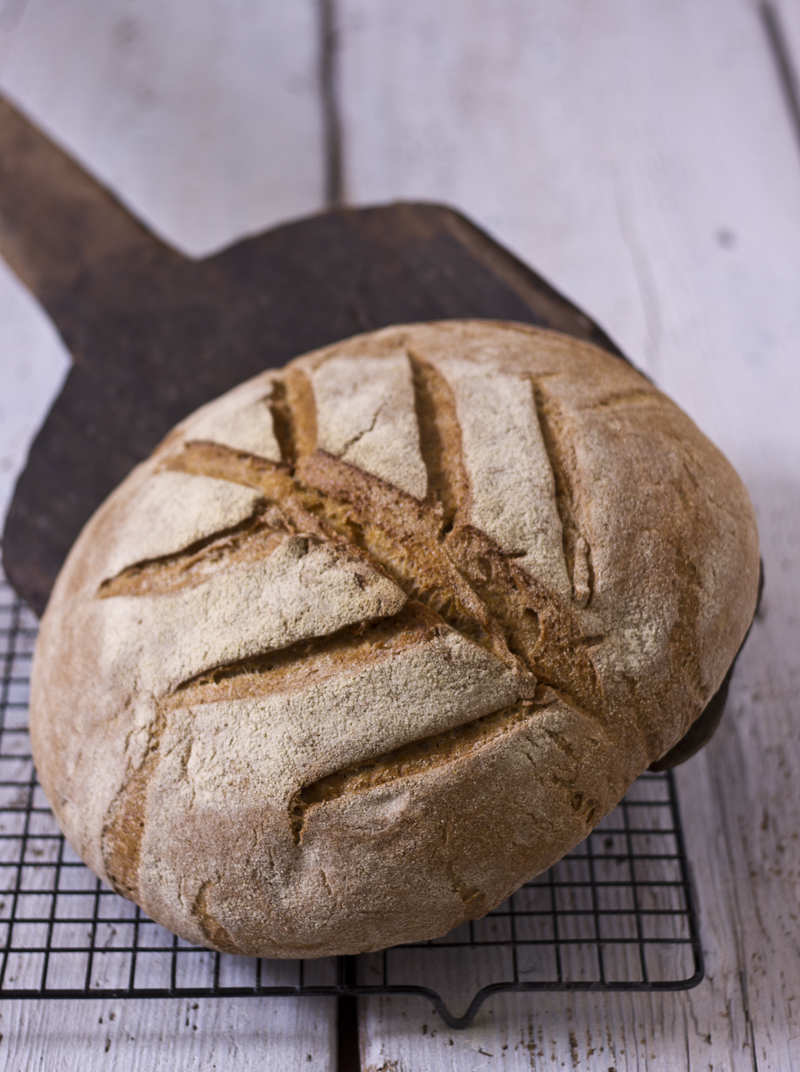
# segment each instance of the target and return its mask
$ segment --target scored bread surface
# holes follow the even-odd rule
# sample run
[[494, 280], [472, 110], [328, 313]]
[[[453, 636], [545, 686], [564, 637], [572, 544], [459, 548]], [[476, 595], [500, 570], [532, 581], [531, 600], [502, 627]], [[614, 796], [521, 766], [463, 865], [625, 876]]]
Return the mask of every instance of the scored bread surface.
[[624, 362], [584, 342], [516, 324], [454, 321], [389, 328], [345, 341], [258, 376], [187, 418], [115, 491], [87, 524], [64, 566], [43, 619], [32, 673], [31, 734], [41, 782], [69, 841], [101, 878], [179, 936], [223, 951], [272, 957], [351, 953], [433, 937], [486, 912], [569, 850], [621, 799], [632, 780], [682, 736], [720, 685], [754, 614], [759, 569], [756, 524], [747, 493], [730, 465], [675, 405]]

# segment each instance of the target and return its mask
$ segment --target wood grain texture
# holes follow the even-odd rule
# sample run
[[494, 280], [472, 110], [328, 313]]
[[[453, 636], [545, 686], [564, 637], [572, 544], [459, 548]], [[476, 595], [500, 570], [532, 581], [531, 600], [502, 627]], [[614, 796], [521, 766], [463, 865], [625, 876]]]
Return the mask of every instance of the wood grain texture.
[[0, 1005], [0, 1061], [8, 1072], [30, 1072], [40, 1069], [56, 1072], [148, 1072], [158, 1069], [185, 1072], [234, 1069], [238, 1072], [281, 1072], [291, 1069], [327, 1072], [335, 1071], [335, 1001], [330, 999], [252, 999], [145, 1000], [115, 1001], [3, 1001]]
[[[744, 476], [757, 506], [767, 581], [764, 608], [733, 681], [731, 711], [716, 741], [678, 772], [689, 851], [697, 879], [709, 978], [685, 996], [497, 999], [468, 1036], [421, 1035], [419, 1010], [397, 1001], [365, 1003], [362, 1045], [367, 1068], [480, 1068], [478, 1048], [505, 1055], [504, 1067], [659, 1068], [793, 1069], [800, 1065], [796, 996], [800, 987], [798, 797], [786, 788], [800, 773], [797, 721], [789, 700], [797, 691], [796, 608], [800, 587], [795, 534], [800, 524], [800, 441], [795, 414], [800, 246], [800, 162], [757, 6], [748, 3], [681, 2], [657, 9], [629, 3], [524, 4], [505, 0], [486, 21], [478, 4], [385, 3], [379, 10], [358, 0], [340, 0], [343, 52], [341, 97], [349, 197], [432, 196], [458, 204], [577, 297], [724, 450]], [[530, 1015], [544, 1034], [532, 1051], [524, 1046]]]

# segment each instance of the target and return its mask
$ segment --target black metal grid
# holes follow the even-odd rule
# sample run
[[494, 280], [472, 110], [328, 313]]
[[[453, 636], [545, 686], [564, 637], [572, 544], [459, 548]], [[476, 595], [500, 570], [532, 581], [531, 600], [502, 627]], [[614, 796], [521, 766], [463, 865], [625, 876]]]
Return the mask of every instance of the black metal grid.
[[[672, 774], [643, 774], [619, 806], [569, 856], [525, 886], [485, 918], [468, 923], [440, 939], [359, 956], [300, 961], [260, 960], [217, 954], [178, 939], [102, 884], [74, 853], [61, 834], [39, 786], [30, 753], [27, 723], [29, 670], [37, 629], [35, 618], [0, 576], [0, 991], [0, 998], [175, 997], [281, 995], [363, 995], [413, 993], [428, 998], [451, 1027], [467, 1026], [486, 997], [500, 991], [575, 990], [685, 990], [701, 982], [704, 968]], [[460, 1017], [450, 1011], [452, 1005], [467, 1009]]]

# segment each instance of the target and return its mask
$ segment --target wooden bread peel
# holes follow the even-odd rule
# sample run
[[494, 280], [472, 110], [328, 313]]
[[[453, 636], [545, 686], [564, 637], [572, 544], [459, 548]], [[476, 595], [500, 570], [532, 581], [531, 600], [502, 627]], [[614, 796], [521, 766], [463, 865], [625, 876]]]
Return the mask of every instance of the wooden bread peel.
[[[456, 211], [432, 204], [399, 204], [362, 210], [338, 209], [246, 239], [207, 259], [190, 261], [157, 239], [102, 187], [7, 103], [0, 100], [0, 253], [43, 305], [71, 352], [74, 364], [36, 440], [16, 487], [3, 534], [3, 566], [18, 594], [40, 615], [68, 550], [93, 511], [139, 461], [143, 460], [175, 424], [199, 406], [267, 368], [278, 367], [299, 354], [364, 331], [398, 323], [465, 317], [520, 321], [564, 332], [622, 356], [602, 330], [549, 285]], [[729, 675], [698, 721], [657, 765], [658, 770], [679, 763], [705, 744], [716, 728], [726, 699]]]

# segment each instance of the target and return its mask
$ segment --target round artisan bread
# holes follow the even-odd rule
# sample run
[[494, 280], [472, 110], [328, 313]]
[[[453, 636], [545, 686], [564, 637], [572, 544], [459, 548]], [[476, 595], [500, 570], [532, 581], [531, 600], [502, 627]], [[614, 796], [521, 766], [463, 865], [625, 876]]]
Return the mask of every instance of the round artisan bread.
[[116, 490], [88, 523], [66, 562], [43, 619], [33, 670], [31, 733], [41, 782], [69, 841], [100, 877], [178, 935], [222, 951], [281, 958], [352, 953], [436, 936], [489, 910], [568, 851], [618, 802], [633, 779], [681, 738], [720, 685], [752, 619], [759, 574], [756, 524], [747, 492], [728, 462], [675, 405], [621, 359], [573, 338], [514, 324], [452, 321], [389, 328], [342, 342], [257, 377], [188, 417]]

